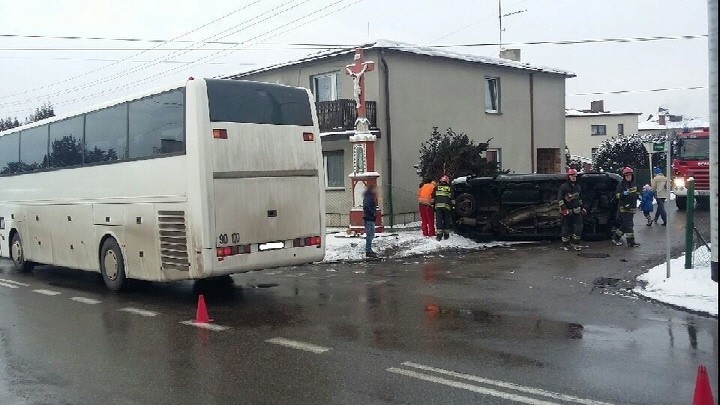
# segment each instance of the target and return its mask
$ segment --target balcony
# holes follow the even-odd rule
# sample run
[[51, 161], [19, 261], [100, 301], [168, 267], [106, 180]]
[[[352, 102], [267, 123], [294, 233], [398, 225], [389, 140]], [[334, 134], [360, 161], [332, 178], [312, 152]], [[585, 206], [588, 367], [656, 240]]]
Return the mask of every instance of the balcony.
[[[355, 101], [351, 99], [338, 99], [340, 100], [316, 102], [316, 107], [318, 118], [320, 132], [348, 131], [355, 129], [355, 121], [357, 117], [355, 105]], [[366, 110], [371, 129], [377, 129], [377, 110], [375, 101], [366, 101]]]

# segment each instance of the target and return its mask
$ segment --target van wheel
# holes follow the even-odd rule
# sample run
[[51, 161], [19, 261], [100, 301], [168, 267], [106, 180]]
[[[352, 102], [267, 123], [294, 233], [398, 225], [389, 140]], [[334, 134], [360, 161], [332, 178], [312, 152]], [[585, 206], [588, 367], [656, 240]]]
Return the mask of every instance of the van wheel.
[[34, 263], [30, 261], [25, 260], [24, 252], [21, 238], [19, 233], [15, 233], [12, 238], [10, 248], [10, 254], [13, 261], [13, 266], [16, 271], [22, 272], [26, 272], [30, 271], [34, 267]]
[[465, 193], [460, 195], [456, 198], [455, 211], [459, 217], [475, 217], [476, 204], [475, 197], [471, 194]]
[[108, 289], [115, 292], [122, 290], [126, 285], [126, 276], [124, 268], [124, 259], [120, 248], [117, 242], [114, 238], [107, 238], [102, 246], [100, 256], [100, 268], [103, 279]]

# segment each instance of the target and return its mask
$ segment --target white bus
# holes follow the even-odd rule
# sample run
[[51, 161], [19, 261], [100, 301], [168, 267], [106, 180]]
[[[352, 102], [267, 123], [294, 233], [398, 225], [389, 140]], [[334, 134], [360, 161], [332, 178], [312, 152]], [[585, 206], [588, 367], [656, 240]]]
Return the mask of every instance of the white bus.
[[0, 256], [12, 259], [15, 269], [28, 272], [37, 263], [100, 272], [109, 290], [122, 290], [128, 278], [157, 281], [206, 278], [273, 267], [322, 261], [325, 251], [325, 210], [321, 147], [315, 107], [308, 89], [248, 81], [190, 78], [185, 84], [130, 97], [67, 116], [60, 116], [0, 132]]

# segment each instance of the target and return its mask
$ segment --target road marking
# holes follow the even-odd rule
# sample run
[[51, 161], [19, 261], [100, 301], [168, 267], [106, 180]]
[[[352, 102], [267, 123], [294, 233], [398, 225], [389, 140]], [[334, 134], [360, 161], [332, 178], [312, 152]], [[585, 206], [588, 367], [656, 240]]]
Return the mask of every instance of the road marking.
[[146, 317], [151, 317], [156, 316], [159, 314], [156, 312], [150, 311], [129, 307], [125, 307], [118, 310], [121, 311], [127, 312]]
[[72, 297], [71, 300], [81, 303], [88, 304], [98, 304], [102, 301], [98, 300], [89, 298], [81, 297]]
[[411, 362], [402, 362], [403, 366], [409, 367], [468, 380], [475, 382], [492, 385], [503, 388], [510, 389], [534, 395], [543, 396], [557, 400], [587, 405], [611, 405], [610, 403], [581, 398], [573, 396], [520, 385], [512, 383], [489, 379], [462, 373], [436, 368], [431, 366], [427, 366]]
[[331, 350], [330, 348], [315, 345], [299, 341], [292, 340], [280, 337], [276, 337], [271, 339], [266, 340], [266, 342], [280, 345], [301, 350], [309, 351], [318, 354]]
[[33, 292], [34, 292], [45, 295], [52, 296], [61, 294], [61, 292], [49, 290], [41, 289], [37, 289], [39, 290], [33, 290]]
[[182, 324], [210, 330], [215, 331], [223, 331], [231, 328], [221, 325], [209, 323], [198, 323], [191, 320], [187, 320], [189, 321], [181, 321], [180, 323]]
[[7, 283], [0, 281], [0, 286], [6, 287], [9, 288], [19, 288], [19, 286], [13, 284]]
[[8, 279], [4, 279], [0, 278], [0, 281], [3, 282], [12, 284], [18, 286], [28, 287], [31, 285], [29, 284], [28, 284], [12, 280]]
[[422, 380], [467, 390], [485, 395], [488, 395], [518, 402], [536, 405], [555, 405], [555, 402], [550, 402], [514, 394], [503, 392], [488, 388], [481, 387], [470, 384], [458, 382], [417, 372], [393, 367], [386, 369], [390, 372], [416, 378]]

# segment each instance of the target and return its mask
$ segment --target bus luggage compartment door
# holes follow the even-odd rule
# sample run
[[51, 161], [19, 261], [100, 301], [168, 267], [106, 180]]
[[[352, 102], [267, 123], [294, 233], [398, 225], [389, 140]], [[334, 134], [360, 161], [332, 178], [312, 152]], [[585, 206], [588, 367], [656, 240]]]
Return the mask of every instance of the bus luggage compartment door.
[[319, 235], [321, 220], [321, 211], [319, 205], [319, 185], [317, 177], [307, 176], [285, 177], [219, 178], [214, 179], [215, 225], [216, 231], [215, 246], [254, 244], [288, 240], [300, 237]]

